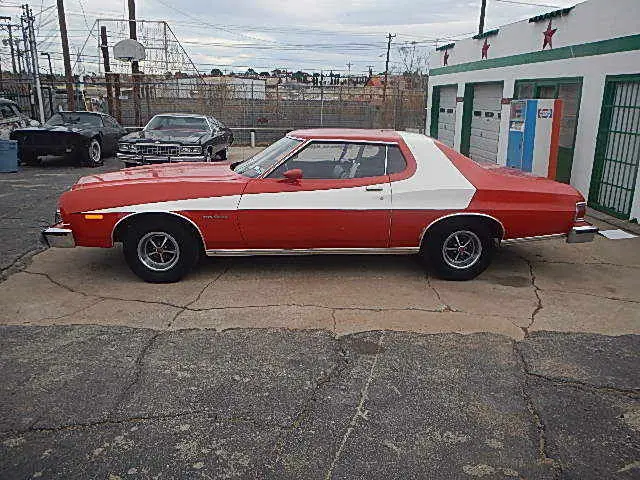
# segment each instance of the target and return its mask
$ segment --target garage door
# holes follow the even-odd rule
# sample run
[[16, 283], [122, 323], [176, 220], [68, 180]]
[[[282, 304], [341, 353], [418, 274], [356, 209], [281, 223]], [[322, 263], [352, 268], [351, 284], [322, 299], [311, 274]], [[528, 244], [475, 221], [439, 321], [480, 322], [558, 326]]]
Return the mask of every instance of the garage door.
[[469, 156], [476, 160], [481, 160], [493, 162], [497, 162], [498, 143], [500, 130], [501, 108], [502, 91], [503, 87], [501, 83], [489, 84], [475, 85], [473, 92], [473, 104], [469, 148]]
[[456, 108], [457, 86], [448, 86], [446, 87], [440, 87], [440, 99], [438, 119], [438, 139], [450, 147], [454, 147], [454, 140], [456, 117]]

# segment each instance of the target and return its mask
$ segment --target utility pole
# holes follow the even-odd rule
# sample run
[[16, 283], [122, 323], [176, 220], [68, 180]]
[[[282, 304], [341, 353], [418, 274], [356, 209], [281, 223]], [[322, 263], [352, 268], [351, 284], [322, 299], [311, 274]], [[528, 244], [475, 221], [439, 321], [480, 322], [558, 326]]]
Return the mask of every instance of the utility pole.
[[113, 94], [110, 70], [109, 52], [108, 48], [107, 37], [107, 31], [106, 26], [100, 26], [101, 44], [101, 51], [102, 51], [106, 85], [108, 110], [110, 115], [114, 116]]
[[480, 17], [479, 22], [479, 28], [478, 33], [479, 35], [483, 34], [484, 30], [485, 19], [486, 5], [486, 0], [482, 0], [481, 5]]
[[65, 74], [65, 78], [67, 97], [67, 106], [70, 111], [75, 111], [76, 105], [73, 84], [73, 78], [70, 60], [68, 40], [67, 30], [63, 0], [57, 0], [57, 6], [60, 32], [61, 38], [63, 58]]
[[[25, 71], [29, 76], [32, 71], [31, 67], [31, 63], [27, 52], [30, 52], [30, 49], [28, 45], [28, 40], [27, 35], [28, 29], [26, 24], [25, 26], [25, 17], [23, 13], [20, 18], [20, 24], [22, 32], [23, 50], [23, 57], [24, 61]], [[22, 7], [24, 10], [24, 5]]]
[[[132, 61], [131, 63], [133, 82], [133, 87], [132, 91], [134, 106], [135, 125], [140, 126], [140, 107], [139, 84], [139, 66], [138, 61]], [[135, 9], [135, 0], [128, 0], [129, 23], [130, 39], [137, 40], [136, 20]]]
[[9, 16], [0, 16], [0, 20], [6, 20], [7, 22], [6, 27], [8, 31], [10, 51], [11, 57], [13, 75], [17, 73], [16, 68], [14, 48], [14, 42], [12, 34], [12, 26], [10, 22], [12, 18]]
[[348, 68], [348, 76], [347, 85], [349, 84], [351, 75], [351, 68], [352, 64], [350, 61], [346, 64]]
[[25, 14], [27, 24], [31, 59], [33, 70], [33, 75], [38, 105], [38, 110], [41, 124], [45, 122], [45, 117], [43, 103], [42, 92], [40, 80], [38, 57], [34, 28], [34, 18], [31, 12], [29, 5], [25, 4], [23, 7]]
[[52, 67], [50, 54], [47, 52], [41, 52], [41, 56], [46, 56], [48, 60], [49, 73], [50, 77], [50, 83], [49, 102], [50, 112], [52, 116], [54, 113], [53, 96], [55, 91], [54, 78]]
[[388, 39], [385, 68], [385, 77], [383, 89], [383, 102], [386, 101], [386, 96], [388, 76], [389, 64], [390, 48], [392, 39], [396, 37], [396, 34], [392, 35], [390, 32], [387, 37]]

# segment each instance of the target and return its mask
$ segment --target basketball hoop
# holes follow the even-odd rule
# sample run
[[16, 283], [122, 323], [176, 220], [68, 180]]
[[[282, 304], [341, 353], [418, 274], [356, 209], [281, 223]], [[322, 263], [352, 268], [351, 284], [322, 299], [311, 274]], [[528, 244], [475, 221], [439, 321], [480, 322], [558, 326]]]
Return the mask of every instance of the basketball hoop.
[[124, 39], [115, 44], [113, 48], [113, 53], [115, 58], [121, 61], [127, 62], [140, 61], [146, 58], [144, 46], [136, 40], [130, 39]]

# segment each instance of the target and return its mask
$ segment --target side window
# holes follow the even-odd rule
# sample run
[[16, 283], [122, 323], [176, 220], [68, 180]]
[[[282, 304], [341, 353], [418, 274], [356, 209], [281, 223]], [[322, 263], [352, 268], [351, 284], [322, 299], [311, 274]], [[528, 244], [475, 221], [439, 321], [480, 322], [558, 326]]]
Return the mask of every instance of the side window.
[[110, 117], [104, 116], [103, 118], [105, 126], [111, 127], [114, 128], [120, 128], [116, 121], [114, 120]]
[[399, 147], [390, 145], [388, 148], [387, 157], [387, 174], [392, 174], [401, 172], [405, 170], [407, 166], [406, 161]]
[[385, 145], [369, 144], [346, 142], [342, 143], [328, 142], [314, 142], [288, 160], [268, 176], [272, 178], [282, 178], [284, 172], [293, 169], [302, 169], [304, 179], [342, 179], [376, 177], [384, 175]]

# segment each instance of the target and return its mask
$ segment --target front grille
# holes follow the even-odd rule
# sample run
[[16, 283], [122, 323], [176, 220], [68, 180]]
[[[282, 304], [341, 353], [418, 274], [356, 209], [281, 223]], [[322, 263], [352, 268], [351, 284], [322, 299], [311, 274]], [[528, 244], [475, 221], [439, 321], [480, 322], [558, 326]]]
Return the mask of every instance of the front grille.
[[138, 149], [139, 153], [143, 155], [156, 156], [178, 156], [180, 152], [180, 145], [164, 144], [137, 144]]

